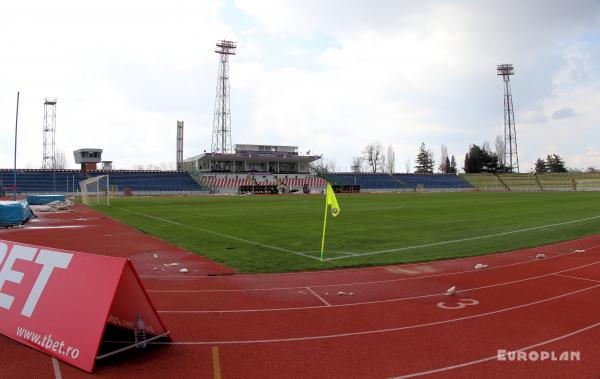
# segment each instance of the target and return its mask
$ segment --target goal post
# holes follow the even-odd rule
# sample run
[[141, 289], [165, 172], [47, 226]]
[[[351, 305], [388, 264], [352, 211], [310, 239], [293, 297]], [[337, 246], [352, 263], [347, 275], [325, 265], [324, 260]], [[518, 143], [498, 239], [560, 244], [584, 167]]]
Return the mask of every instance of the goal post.
[[105, 203], [106, 205], [110, 205], [110, 181], [108, 175], [102, 175], [98, 176], [95, 176], [79, 182], [83, 204], [89, 205], [94, 203], [96, 204]]

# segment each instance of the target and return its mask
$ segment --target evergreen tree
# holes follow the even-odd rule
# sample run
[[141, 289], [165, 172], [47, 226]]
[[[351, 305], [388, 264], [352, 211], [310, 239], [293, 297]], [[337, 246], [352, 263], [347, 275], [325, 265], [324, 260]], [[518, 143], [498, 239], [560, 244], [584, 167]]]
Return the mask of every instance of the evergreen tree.
[[547, 166], [545, 161], [539, 158], [538, 158], [535, 164], [535, 172], [538, 173], [543, 173], [547, 172]]
[[468, 152], [465, 157], [464, 169], [466, 173], [480, 173], [482, 170], [482, 158], [483, 152], [479, 146], [475, 145], [471, 145]]
[[415, 173], [433, 173], [434, 164], [433, 153], [427, 150], [426, 146], [423, 142], [419, 149], [418, 156], [417, 154], [415, 169]]
[[498, 155], [490, 150], [488, 144], [484, 145], [484, 148], [481, 148], [477, 145], [474, 144], [470, 146], [469, 152], [466, 155], [464, 168], [466, 173], [497, 172], [499, 167], [499, 160]]
[[553, 173], [558, 173], [567, 172], [567, 170], [565, 166], [565, 162], [563, 160], [560, 156], [556, 154], [551, 154], [553, 155], [548, 154], [547, 156], [546, 163], [547, 171]]
[[449, 173], [454, 174], [458, 173], [457, 172], [457, 170], [456, 161], [454, 155], [452, 155], [449, 167]]

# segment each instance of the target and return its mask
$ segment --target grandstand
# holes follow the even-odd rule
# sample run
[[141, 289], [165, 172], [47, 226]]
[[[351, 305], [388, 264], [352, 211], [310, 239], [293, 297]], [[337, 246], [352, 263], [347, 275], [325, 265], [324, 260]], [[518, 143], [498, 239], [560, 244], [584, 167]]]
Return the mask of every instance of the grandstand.
[[394, 174], [394, 177], [406, 184], [410, 188], [414, 190], [435, 191], [466, 191], [473, 190], [473, 186], [461, 177], [453, 174]]
[[[169, 194], [198, 194], [207, 192], [204, 188], [185, 172], [175, 171], [168, 171], [102, 170], [84, 172], [77, 170], [48, 170], [34, 169], [32, 170], [17, 170], [17, 193], [22, 194], [49, 193], [60, 193], [73, 194], [78, 192], [80, 182], [91, 177], [102, 175], [109, 175], [110, 179], [111, 191], [115, 194], [152, 195]], [[13, 191], [13, 170], [0, 169], [0, 182], [6, 192]]]
[[460, 176], [467, 181], [477, 189], [481, 191], [518, 191], [522, 192], [541, 191], [596, 191], [600, 190], [600, 173], [544, 173], [540, 174], [532, 173], [527, 173], [519, 174], [509, 173], [507, 174], [463, 174]]
[[503, 182], [499, 180], [498, 176], [493, 174], [487, 173], [483, 173], [479, 174], [463, 174], [459, 176], [469, 183], [475, 188], [480, 191], [503, 191], [507, 190], [507, 189]]
[[600, 191], [600, 173], [574, 173], [573, 176], [573, 181], [575, 184], [575, 189], [578, 191]]
[[323, 175], [324, 179], [331, 183], [333, 185], [359, 186], [361, 190], [380, 191], [402, 191], [407, 190], [407, 186], [403, 183], [392, 176], [387, 174], [371, 173], [332, 173]]
[[[404, 192], [425, 191], [432, 192], [455, 191], [511, 191], [520, 192], [543, 191], [600, 191], [600, 174], [592, 173], [500, 174], [401, 174], [367, 173], [328, 173], [318, 177], [305, 172], [292, 173], [254, 172], [219, 173], [211, 172], [157, 171], [135, 170], [98, 170], [83, 172], [79, 170], [64, 170], [20, 169], [17, 173], [17, 193], [24, 194], [57, 193], [74, 195], [79, 192], [79, 182], [100, 175], [110, 175], [110, 189], [113, 196], [123, 195], [202, 194], [208, 193], [237, 194], [242, 186], [276, 186], [279, 193], [301, 192], [308, 193], [322, 193], [328, 181], [334, 186], [358, 186], [361, 192]], [[13, 169], [0, 169], [0, 189], [7, 193], [13, 192]]]
[[525, 192], [538, 191], [543, 190], [539, 183], [535, 174], [517, 174], [509, 173], [507, 174], [499, 174], [498, 177], [501, 182], [505, 184], [510, 191], [516, 191]]
[[322, 176], [334, 185], [350, 185], [359, 186], [361, 191], [378, 192], [391, 192], [422, 191], [465, 191], [472, 190], [473, 186], [459, 176], [450, 174], [399, 174], [365, 173], [336, 173], [334, 174], [326, 174]]
[[269, 173], [255, 173], [250, 175], [231, 175], [209, 176], [201, 176], [200, 181], [204, 187], [214, 193], [233, 194], [238, 193], [241, 186], [247, 186], [274, 185], [280, 188], [280, 192], [297, 192], [302, 191], [308, 188], [310, 192], [322, 192], [326, 184], [325, 180], [321, 178], [307, 175], [298, 176], [294, 175], [276, 175]]
[[325, 185], [324, 181], [311, 175], [309, 163], [318, 160], [321, 156], [311, 155], [299, 155], [297, 146], [235, 144], [235, 153], [231, 154], [213, 153], [206, 153], [185, 159], [184, 166], [196, 180], [212, 192], [230, 194], [238, 193], [241, 186], [252, 186], [275, 185], [279, 188], [279, 192], [286, 192], [303, 190], [309, 192], [321, 192]]
[[575, 184], [573, 175], [568, 173], [545, 173], [543, 174], [536, 174], [540, 184], [544, 191], [570, 191], [575, 190]]

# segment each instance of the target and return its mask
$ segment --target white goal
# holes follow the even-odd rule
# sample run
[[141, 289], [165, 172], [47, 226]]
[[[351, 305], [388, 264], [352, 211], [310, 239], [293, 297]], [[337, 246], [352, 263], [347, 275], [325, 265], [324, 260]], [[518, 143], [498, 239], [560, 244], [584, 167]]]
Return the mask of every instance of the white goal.
[[110, 189], [109, 175], [101, 175], [99, 176], [95, 176], [79, 182], [83, 204], [89, 205], [93, 203], [99, 204], [100, 203], [105, 203], [106, 205], [110, 205], [110, 194], [109, 187]]

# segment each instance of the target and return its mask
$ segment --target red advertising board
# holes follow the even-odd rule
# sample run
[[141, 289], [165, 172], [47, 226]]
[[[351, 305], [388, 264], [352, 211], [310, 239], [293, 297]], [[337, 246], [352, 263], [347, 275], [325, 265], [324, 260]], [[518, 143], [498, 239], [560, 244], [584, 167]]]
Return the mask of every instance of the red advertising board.
[[91, 373], [97, 360], [100, 343], [107, 324], [111, 324], [124, 329], [134, 329], [139, 316], [144, 322], [144, 328], [148, 335], [157, 336], [167, 335], [168, 331], [158, 316], [139, 279], [130, 261], [124, 258], [110, 257], [48, 248], [0, 240], [0, 333], [12, 339]]

